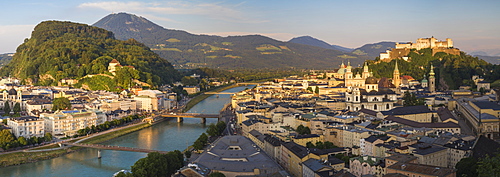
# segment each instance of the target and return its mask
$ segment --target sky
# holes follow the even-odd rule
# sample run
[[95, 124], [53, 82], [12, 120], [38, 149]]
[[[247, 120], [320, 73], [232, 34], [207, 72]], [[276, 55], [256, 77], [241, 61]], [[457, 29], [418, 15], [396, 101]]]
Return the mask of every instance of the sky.
[[0, 0], [2, 9], [0, 13], [0, 53], [13, 53], [16, 49], [26, 38], [30, 38], [31, 32], [38, 23], [49, 20], [69, 21], [91, 25], [110, 13], [125, 12], [144, 17], [155, 23], [168, 29], [184, 30], [196, 34], [207, 34], [225, 36], [260, 34], [282, 41], [287, 41], [295, 37], [308, 35], [331, 44], [352, 48], [360, 47], [365, 44], [375, 43], [383, 41], [404, 42], [415, 42], [417, 38], [427, 38], [433, 36], [439, 40], [452, 39], [455, 47], [467, 52], [483, 51], [490, 55], [500, 55], [500, 1], [494, 0], [482, 0], [478, 1], [462, 0], [429, 0], [407, 1], [363, 0], [346, 0], [342, 1], [332, 0], [177, 0], [137, 0], [133, 1], [79, 0], [22, 0], [16, 1]]

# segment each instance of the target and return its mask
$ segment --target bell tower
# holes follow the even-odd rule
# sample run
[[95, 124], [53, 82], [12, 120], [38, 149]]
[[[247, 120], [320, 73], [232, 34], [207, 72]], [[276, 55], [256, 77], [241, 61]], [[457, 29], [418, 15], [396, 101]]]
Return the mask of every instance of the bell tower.
[[429, 84], [428, 88], [429, 86], [429, 91], [431, 92], [435, 92], [435, 76], [434, 76], [435, 74], [433, 69], [433, 65], [431, 64], [429, 76], [429, 83], [427, 84]]
[[393, 83], [396, 88], [398, 88], [399, 87], [401, 83], [401, 79], [400, 74], [398, 67], [397, 61], [396, 59], [395, 68], [393, 74]]

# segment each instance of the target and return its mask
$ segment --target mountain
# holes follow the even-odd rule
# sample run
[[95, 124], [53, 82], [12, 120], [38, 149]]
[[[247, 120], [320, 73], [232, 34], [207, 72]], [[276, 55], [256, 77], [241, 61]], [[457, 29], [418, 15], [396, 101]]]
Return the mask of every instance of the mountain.
[[351, 52], [354, 54], [362, 56], [379, 57], [381, 52], [385, 52], [387, 50], [391, 48], [395, 48], [395, 42], [380, 42], [378, 43], [370, 44], [366, 44], [361, 47], [355, 49]]
[[336, 45], [331, 45], [327, 43], [324, 41], [314, 38], [310, 36], [300, 36], [302, 37], [297, 37], [292, 39], [287, 42], [290, 42], [295, 43], [308, 45], [320, 47], [327, 49], [330, 49], [337, 50], [345, 52], [349, 52], [353, 51], [353, 49], [340, 46]]
[[[85, 82], [91, 86], [105, 84], [105, 90], [116, 90], [116, 87], [128, 88], [133, 80], [145, 82], [150, 85], [157, 85], [170, 83], [180, 78], [179, 73], [174, 69], [170, 63], [161, 58], [147, 47], [133, 39], [124, 41], [115, 39], [113, 33], [104, 29], [76, 23], [55, 21], [46, 21], [37, 25], [32, 32], [31, 37], [18, 47], [12, 61], [4, 67], [0, 69], [0, 74], [4, 76], [11, 75], [23, 80], [26, 84], [51, 85], [55, 85], [60, 80], [64, 78], [69, 78], [78, 79]], [[122, 67], [117, 67], [116, 73], [112, 74], [108, 69], [108, 64], [115, 60], [120, 63]]]
[[6, 53], [4, 54], [0, 54], [0, 67], [5, 65], [9, 63], [12, 59], [12, 57], [15, 55], [12, 53]]
[[477, 55], [473, 55], [473, 56], [486, 61], [487, 62], [492, 63], [490, 64], [495, 64], [499, 65], [500, 63], [500, 56], [491, 56]]
[[142, 17], [125, 13], [118, 13], [116, 14], [111, 14], [97, 21], [93, 26], [99, 27], [113, 32], [117, 39], [125, 40], [133, 38], [151, 48], [151, 50], [170, 62], [177, 68], [190, 68], [205, 67], [229, 69], [242, 68], [254, 69], [259, 68], [307, 68], [324, 69], [335, 68], [343, 61], [348, 59], [354, 64], [360, 64], [367, 59], [373, 59], [367, 56], [360, 56], [340, 51], [313, 46], [288, 42], [284, 42], [260, 35], [234, 36], [226, 37], [191, 34], [187, 32], [178, 30], [166, 29]]

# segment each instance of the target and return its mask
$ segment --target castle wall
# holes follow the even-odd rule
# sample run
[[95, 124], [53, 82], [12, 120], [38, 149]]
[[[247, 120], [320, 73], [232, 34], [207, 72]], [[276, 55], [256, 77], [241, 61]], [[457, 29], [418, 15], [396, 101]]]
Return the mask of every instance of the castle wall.
[[441, 52], [442, 52], [454, 55], [460, 55], [460, 50], [455, 48], [435, 48], [433, 49], [432, 50], [432, 55], [434, 56], [436, 53]]

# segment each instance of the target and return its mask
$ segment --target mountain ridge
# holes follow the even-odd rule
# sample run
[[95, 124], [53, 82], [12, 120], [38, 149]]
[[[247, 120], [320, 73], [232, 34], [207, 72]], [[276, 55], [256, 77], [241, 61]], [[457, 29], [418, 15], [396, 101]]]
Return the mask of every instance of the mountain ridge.
[[327, 49], [339, 50], [340, 51], [346, 52], [350, 52], [354, 50], [355, 49], [345, 47], [338, 45], [332, 45], [322, 40], [315, 38], [311, 36], [301, 36], [299, 37], [295, 37], [288, 41], [289, 42], [297, 43], [302, 44], [310, 45], [320, 47]]
[[161, 27], [142, 17], [126, 13], [119, 13], [117, 14], [111, 14], [94, 23], [94, 26], [102, 28], [113, 32], [117, 39], [125, 40], [129, 38], [133, 38], [145, 44], [162, 57], [170, 62], [178, 68], [187, 68], [206, 67], [227, 69], [242, 68], [290, 68], [313, 69], [327, 69], [334, 68], [343, 61], [349, 60], [354, 64], [361, 64], [367, 59], [372, 59], [368, 56], [361, 56], [346, 52], [289, 42], [278, 41], [269, 37], [260, 35], [232, 36], [227, 37], [191, 34], [185, 31], [168, 29]]

